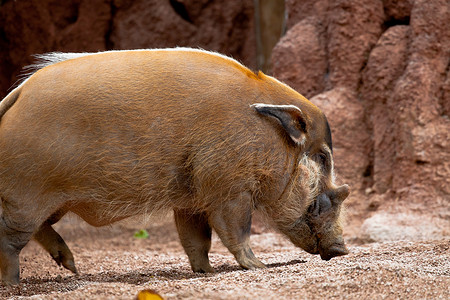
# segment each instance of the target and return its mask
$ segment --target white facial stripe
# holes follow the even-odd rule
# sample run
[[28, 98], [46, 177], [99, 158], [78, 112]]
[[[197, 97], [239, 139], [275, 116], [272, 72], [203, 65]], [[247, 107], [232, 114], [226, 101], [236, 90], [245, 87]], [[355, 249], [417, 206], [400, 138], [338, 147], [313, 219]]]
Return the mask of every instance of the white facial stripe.
[[330, 172], [330, 179], [333, 184], [335, 181], [334, 164], [334, 162], [331, 150], [328, 146], [329, 145], [323, 144], [322, 146], [323, 152], [327, 154], [327, 156], [329, 159], [330, 167], [331, 165]]

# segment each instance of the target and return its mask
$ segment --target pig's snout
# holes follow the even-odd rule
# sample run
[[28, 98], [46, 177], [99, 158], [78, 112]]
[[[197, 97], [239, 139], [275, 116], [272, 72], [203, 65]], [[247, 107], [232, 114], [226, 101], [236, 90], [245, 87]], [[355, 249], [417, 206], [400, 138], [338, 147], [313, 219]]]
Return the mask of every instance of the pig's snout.
[[319, 251], [321, 259], [327, 261], [334, 257], [340, 256], [347, 255], [349, 252], [345, 245], [343, 244], [333, 244], [332, 246], [325, 249], [321, 248], [319, 248]]

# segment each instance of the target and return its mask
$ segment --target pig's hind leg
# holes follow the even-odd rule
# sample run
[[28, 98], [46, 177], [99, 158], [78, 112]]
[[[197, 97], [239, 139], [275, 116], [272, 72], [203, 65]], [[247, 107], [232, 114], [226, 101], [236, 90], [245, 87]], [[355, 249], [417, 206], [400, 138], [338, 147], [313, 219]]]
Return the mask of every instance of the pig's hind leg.
[[175, 210], [174, 213], [175, 221], [181, 243], [189, 259], [193, 271], [203, 273], [211, 273], [215, 270], [211, 267], [208, 256], [211, 245], [211, 236], [212, 232], [207, 219], [206, 215], [193, 213], [186, 211]]
[[242, 268], [247, 269], [265, 268], [266, 266], [256, 258], [250, 247], [250, 234], [252, 214], [252, 207], [251, 194], [244, 192], [234, 199], [236, 201], [224, 201], [209, 215], [209, 222], [212, 227], [217, 233], [223, 243], [234, 256]]
[[75, 266], [73, 254], [72, 253], [62, 238], [51, 226], [60, 220], [65, 213], [65, 211], [59, 211], [54, 214], [41, 225], [38, 231], [34, 234], [33, 238], [47, 251], [59, 266], [63, 266], [77, 275], [77, 271]]

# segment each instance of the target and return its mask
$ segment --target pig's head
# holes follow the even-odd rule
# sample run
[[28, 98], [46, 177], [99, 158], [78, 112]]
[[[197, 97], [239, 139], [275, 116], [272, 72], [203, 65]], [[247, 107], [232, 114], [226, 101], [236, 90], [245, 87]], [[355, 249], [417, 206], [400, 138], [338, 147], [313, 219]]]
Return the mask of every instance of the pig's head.
[[335, 189], [322, 193], [311, 203], [306, 212], [295, 221], [291, 229], [286, 233], [293, 243], [311, 254], [319, 254], [323, 260], [328, 260], [334, 257], [348, 254], [342, 235], [342, 228], [340, 220], [341, 208], [342, 201], [349, 195], [349, 189], [346, 184]]
[[290, 139], [299, 158], [295, 167], [291, 180], [276, 205], [270, 208], [269, 214], [278, 229], [287, 236], [297, 246], [312, 254], [320, 254], [322, 259], [327, 260], [337, 256], [348, 254], [342, 235], [341, 213], [342, 203], [349, 194], [349, 188], [346, 184], [338, 187], [334, 184], [334, 166], [332, 152], [331, 132], [327, 120], [322, 112], [310, 102], [305, 99], [301, 109], [294, 105], [277, 105], [255, 104], [253, 106], [259, 114], [279, 120], [280, 129], [288, 140]]

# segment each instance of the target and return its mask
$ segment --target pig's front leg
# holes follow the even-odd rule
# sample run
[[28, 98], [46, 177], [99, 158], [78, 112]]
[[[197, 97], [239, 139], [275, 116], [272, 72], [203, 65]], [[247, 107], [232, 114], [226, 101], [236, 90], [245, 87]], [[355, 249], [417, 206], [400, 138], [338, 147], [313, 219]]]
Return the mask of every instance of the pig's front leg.
[[203, 214], [196, 214], [188, 211], [174, 210], [175, 221], [181, 243], [189, 259], [193, 271], [203, 273], [213, 273], [214, 271], [209, 262], [208, 253], [211, 246], [211, 228], [208, 223], [207, 217]]
[[251, 195], [248, 193], [242, 193], [238, 198], [233, 201], [222, 202], [219, 207], [214, 210], [209, 216], [209, 223], [217, 233], [223, 243], [234, 256], [240, 265], [245, 269], [265, 268], [266, 266], [256, 258], [250, 247], [250, 235], [252, 212], [252, 206]]
[[15, 285], [19, 284], [20, 267], [19, 266], [19, 254], [22, 249], [32, 237], [32, 226], [26, 226], [16, 229], [11, 226], [11, 224], [15, 225], [18, 224], [8, 220], [4, 213], [0, 217], [0, 259], [1, 281], [4, 285]]

